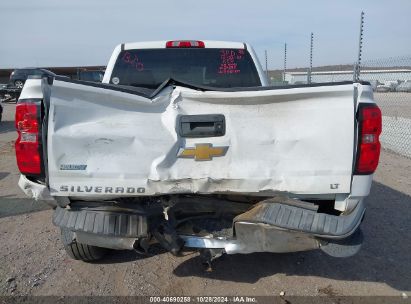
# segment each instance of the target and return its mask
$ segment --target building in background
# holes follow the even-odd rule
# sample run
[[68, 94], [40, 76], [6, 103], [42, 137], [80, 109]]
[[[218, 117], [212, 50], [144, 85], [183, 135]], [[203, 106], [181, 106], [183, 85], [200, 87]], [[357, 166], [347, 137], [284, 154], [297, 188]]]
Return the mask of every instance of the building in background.
[[[407, 81], [411, 81], [411, 69], [380, 69], [376, 70], [361, 70], [360, 76], [361, 80], [366, 81], [374, 82], [378, 80], [379, 83], [386, 83], [394, 81], [401, 82]], [[327, 71], [313, 71], [311, 74], [312, 83], [330, 82], [349, 81], [353, 80], [353, 70], [338, 71], [334, 71], [331, 70]], [[307, 71], [287, 71], [285, 74], [285, 81], [289, 84], [299, 84], [307, 82]]]
[[[61, 75], [69, 77], [72, 79], [80, 79], [85, 78], [91, 74], [96, 74], [96, 72], [101, 72], [105, 70], [105, 66], [78, 66], [74, 67], [41, 67], [41, 68], [49, 70], [58, 75]], [[9, 82], [10, 74], [15, 69], [0, 69], [0, 84], [5, 84]], [[90, 80], [89, 78], [84, 80]]]

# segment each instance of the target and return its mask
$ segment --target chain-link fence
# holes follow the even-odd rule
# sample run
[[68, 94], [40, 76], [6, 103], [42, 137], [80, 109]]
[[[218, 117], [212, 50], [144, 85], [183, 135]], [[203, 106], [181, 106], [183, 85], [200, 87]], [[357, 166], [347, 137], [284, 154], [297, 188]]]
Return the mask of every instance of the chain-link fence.
[[360, 79], [370, 81], [374, 89], [374, 96], [375, 100], [382, 110], [383, 118], [383, 131], [381, 135], [381, 142], [384, 147], [411, 158], [411, 56], [405, 57], [390, 58], [382, 60], [373, 60], [365, 61], [362, 65]]
[[[383, 59], [379, 60], [371, 60], [363, 61], [360, 68], [360, 79], [364, 81], [369, 81], [373, 87], [375, 100], [382, 110], [383, 118], [383, 131], [380, 139], [384, 148], [389, 149], [407, 157], [411, 158], [411, 56], [403, 56]], [[311, 79], [312, 83], [328, 82], [353, 81], [354, 64], [349, 65], [337, 65], [317, 67], [312, 68]], [[290, 69], [284, 74], [282, 70], [270, 71], [269, 75], [273, 85], [296, 84], [300, 84], [307, 83], [307, 74], [308, 68], [301, 68], [297, 69]]]

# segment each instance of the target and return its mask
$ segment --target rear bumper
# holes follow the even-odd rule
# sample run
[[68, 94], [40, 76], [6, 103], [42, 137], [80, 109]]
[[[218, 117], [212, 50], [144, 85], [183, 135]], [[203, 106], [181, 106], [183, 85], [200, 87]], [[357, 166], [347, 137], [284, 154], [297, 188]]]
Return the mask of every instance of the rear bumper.
[[256, 205], [253, 209], [238, 216], [234, 220], [234, 235], [233, 239], [205, 238], [193, 236], [182, 236], [186, 247], [217, 249], [223, 249], [227, 254], [261, 252], [292, 252], [303, 251], [321, 248], [327, 254], [338, 257], [350, 256], [358, 252], [361, 246], [362, 238], [358, 229], [365, 213], [365, 208], [362, 200], [349, 215], [336, 216], [320, 213], [299, 207], [277, 203], [273, 203], [268, 200]]
[[147, 219], [145, 216], [127, 211], [122, 212], [117, 210], [113, 210], [109, 207], [104, 207], [96, 209], [70, 209], [57, 207], [53, 215], [53, 224], [60, 227], [66, 228], [75, 232], [81, 232], [93, 234], [101, 236], [131, 238], [147, 237]]
[[337, 216], [323, 213], [319, 213], [315, 210], [288, 204], [287, 201], [293, 201], [286, 198], [284, 203], [280, 202], [285, 198], [279, 198], [270, 199], [259, 203], [252, 209], [236, 217], [234, 221], [236, 227], [243, 224], [266, 224], [275, 228], [292, 232], [297, 232], [307, 234], [317, 238], [332, 239], [343, 239], [354, 233], [360, 224], [365, 212], [365, 207], [362, 199], [350, 214]]
[[79, 209], [75, 210], [65, 208], [57, 207], [53, 215], [53, 224], [61, 228], [64, 228], [75, 232], [76, 238], [78, 242], [105, 248], [118, 249], [134, 249], [136, 241], [148, 237], [148, 230], [147, 217], [137, 213], [126, 210], [122, 212], [117, 210], [113, 210], [109, 207], [104, 207], [96, 210], [90, 209]]
[[[338, 216], [320, 213], [315, 210], [290, 202], [286, 199], [280, 197], [260, 202], [250, 210], [237, 216], [233, 221], [233, 235], [229, 237], [201, 237], [194, 235], [178, 235], [184, 242], [184, 247], [208, 249], [220, 249], [227, 254], [261, 252], [293, 252], [320, 249], [333, 256], [349, 256], [355, 254], [360, 249], [362, 240], [356, 233], [366, 211], [362, 200], [350, 214]], [[78, 241], [97, 246], [118, 249], [133, 249], [137, 240], [149, 237], [149, 220], [145, 215], [127, 211], [104, 209], [96, 210], [84, 209], [76, 210], [57, 207], [53, 217], [53, 223], [57, 226], [76, 232]]]

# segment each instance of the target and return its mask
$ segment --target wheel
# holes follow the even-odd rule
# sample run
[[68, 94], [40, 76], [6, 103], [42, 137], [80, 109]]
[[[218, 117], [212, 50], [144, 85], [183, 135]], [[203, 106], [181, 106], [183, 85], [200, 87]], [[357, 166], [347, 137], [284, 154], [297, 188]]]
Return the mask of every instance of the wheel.
[[108, 249], [103, 248], [85, 244], [79, 243], [76, 240], [73, 232], [65, 228], [61, 228], [61, 232], [62, 240], [64, 247], [68, 255], [72, 258], [76, 260], [80, 260], [86, 262], [91, 262], [100, 260], [107, 253]]
[[23, 88], [24, 84], [25, 83], [21, 80], [16, 80], [14, 83], [15, 87], [20, 89]]

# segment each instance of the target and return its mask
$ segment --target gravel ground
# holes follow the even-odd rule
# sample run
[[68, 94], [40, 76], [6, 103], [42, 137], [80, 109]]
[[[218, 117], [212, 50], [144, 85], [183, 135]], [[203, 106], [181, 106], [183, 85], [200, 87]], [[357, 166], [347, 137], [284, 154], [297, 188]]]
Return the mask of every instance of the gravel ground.
[[410, 209], [411, 205], [411, 160], [386, 151], [382, 152], [380, 165], [369, 197], [367, 214], [362, 226], [365, 238], [363, 248], [358, 255], [345, 259], [332, 258], [319, 251], [285, 254], [256, 254], [227, 256], [215, 262], [213, 271], [205, 272], [196, 252], [189, 252], [183, 257], [178, 258], [157, 248], [153, 248], [153, 256], [143, 257], [128, 251], [116, 252], [98, 263], [88, 264], [67, 258], [61, 243], [58, 229], [51, 224], [51, 212], [46, 206], [27, 199], [17, 187], [18, 175], [13, 152], [13, 141], [16, 137], [12, 120], [15, 105], [5, 104], [5, 121], [0, 124], [0, 295], [212, 295], [279, 295], [282, 291], [287, 295], [324, 295], [328, 296], [357, 295], [390, 295], [400, 297], [404, 292], [411, 297]]

